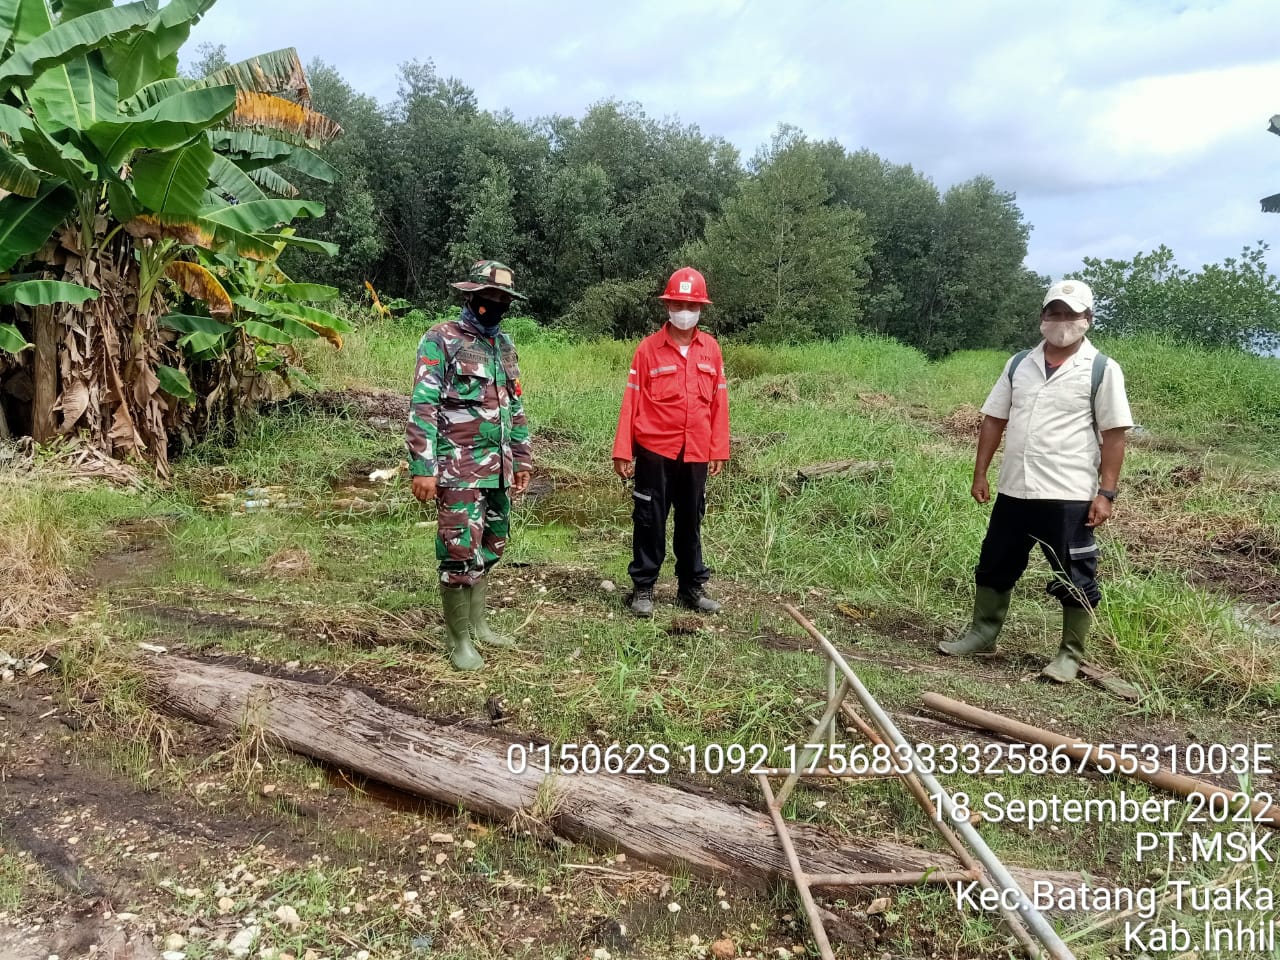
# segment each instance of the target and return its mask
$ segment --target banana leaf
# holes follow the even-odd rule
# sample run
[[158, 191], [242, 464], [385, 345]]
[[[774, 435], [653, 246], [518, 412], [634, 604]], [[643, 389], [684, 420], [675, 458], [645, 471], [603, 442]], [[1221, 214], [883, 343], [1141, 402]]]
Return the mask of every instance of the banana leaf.
[[324, 215], [324, 205], [315, 201], [266, 199], [245, 202], [227, 206], [217, 210], [204, 210], [201, 215], [203, 219], [223, 224], [246, 233], [259, 234], [279, 225], [291, 223], [296, 218], [305, 216], [319, 217]]
[[213, 4], [214, 0], [172, 0], [156, 14], [152, 4], [153, 16], [143, 31], [136, 33], [124, 42], [113, 44], [102, 51], [108, 70], [118, 81], [122, 98], [128, 98], [147, 85], [162, 78], [175, 76], [178, 71], [178, 51], [189, 37], [191, 28]]
[[214, 154], [207, 141], [202, 138], [175, 150], [146, 154], [134, 161], [132, 174], [135, 194], [142, 204], [156, 212], [172, 214], [198, 214], [204, 202], [206, 186]]
[[88, 300], [97, 299], [100, 292], [77, 284], [60, 281], [46, 280], [30, 280], [0, 285], [0, 304], [8, 305], [18, 303], [28, 306], [41, 306], [63, 303], [79, 304]]
[[15, 325], [0, 323], [0, 351], [16, 354], [31, 346]]
[[285, 164], [312, 178], [325, 183], [333, 183], [339, 175], [335, 168], [319, 156], [303, 148], [297, 148], [284, 160]]
[[160, 389], [178, 399], [185, 400], [195, 400], [196, 394], [187, 376], [183, 371], [165, 365], [157, 364], [155, 370]]
[[226, 196], [235, 198], [237, 202], [268, 199], [266, 193], [243, 171], [222, 154], [215, 154], [210, 170], [210, 179]]
[[299, 148], [250, 131], [215, 130], [209, 132], [210, 140], [215, 150], [228, 155], [243, 169], [251, 170], [257, 167], [269, 166], [284, 160]]
[[0, 200], [0, 270], [8, 270], [21, 258], [41, 248], [58, 226], [66, 220], [76, 207], [76, 196], [64, 183], [46, 183], [35, 198], [26, 198], [12, 194]]
[[264, 288], [292, 301], [302, 301], [321, 302], [336, 299], [340, 294], [339, 288], [333, 286], [310, 283], [267, 284]]
[[88, 13], [71, 21], [54, 26], [28, 42], [19, 44], [12, 55], [0, 65], [0, 86], [25, 88], [31, 85], [42, 71], [76, 58], [91, 50], [101, 48], [142, 29], [154, 14], [154, 7], [146, 2], [134, 2]]
[[251, 91], [237, 91], [237, 107], [227, 119], [226, 124], [233, 129], [254, 129], [263, 130], [280, 139], [296, 145], [317, 148], [330, 142], [342, 133], [342, 128], [331, 119], [300, 104], [273, 95]]
[[237, 324], [248, 336], [265, 343], [276, 344], [287, 344], [292, 342], [295, 337], [276, 327], [261, 321], [244, 319]]
[[118, 91], [116, 83], [96, 62], [93, 55], [89, 54], [48, 70], [41, 74], [29, 88], [28, 98], [40, 115], [54, 119], [68, 128], [84, 131], [101, 121], [116, 119], [118, 112]]
[[285, 198], [293, 199], [299, 197], [300, 191], [292, 184], [271, 167], [263, 167], [250, 170], [246, 173], [251, 179], [265, 189]]
[[302, 65], [295, 49], [285, 48], [256, 56], [220, 69], [197, 81], [196, 85], [209, 85], [232, 84], [239, 90], [286, 95], [306, 105], [310, 100], [310, 92]]
[[0, 188], [24, 197], [34, 198], [38, 193], [41, 182], [39, 177], [22, 159], [0, 145]]
[[183, 145], [224, 117], [234, 108], [234, 90], [224, 86], [179, 93], [166, 97], [140, 114], [92, 125], [85, 133], [102, 153], [108, 166], [115, 169], [136, 149], [143, 148], [169, 150]]
[[158, 80], [143, 87], [130, 97], [121, 99], [120, 108], [122, 113], [134, 115], [144, 112], [167, 98], [186, 91], [191, 88], [191, 81], [180, 77], [170, 77]]

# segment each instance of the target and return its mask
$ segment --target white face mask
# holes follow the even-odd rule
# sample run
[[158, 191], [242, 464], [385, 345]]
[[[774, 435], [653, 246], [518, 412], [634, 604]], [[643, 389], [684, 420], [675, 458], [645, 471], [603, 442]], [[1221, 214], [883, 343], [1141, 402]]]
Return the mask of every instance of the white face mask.
[[1089, 327], [1089, 321], [1084, 319], [1069, 321], [1042, 321], [1040, 328], [1042, 335], [1048, 343], [1060, 348], [1065, 348], [1081, 340]]
[[697, 325], [700, 315], [700, 310], [681, 309], [683, 310], [669, 310], [669, 320], [675, 327], [681, 330], [687, 330]]

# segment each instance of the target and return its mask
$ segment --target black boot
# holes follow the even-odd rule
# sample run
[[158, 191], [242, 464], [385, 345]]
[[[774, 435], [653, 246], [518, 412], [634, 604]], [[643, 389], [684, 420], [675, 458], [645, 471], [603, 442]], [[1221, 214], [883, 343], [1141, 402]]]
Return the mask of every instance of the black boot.
[[702, 585], [694, 585], [688, 588], [680, 587], [677, 596], [677, 601], [681, 606], [701, 613], [714, 614], [721, 610], [722, 605], [706, 595]]
[[630, 609], [638, 618], [652, 618], [654, 611], [654, 595], [652, 586], [644, 587], [636, 586], [628, 599], [628, 605]]

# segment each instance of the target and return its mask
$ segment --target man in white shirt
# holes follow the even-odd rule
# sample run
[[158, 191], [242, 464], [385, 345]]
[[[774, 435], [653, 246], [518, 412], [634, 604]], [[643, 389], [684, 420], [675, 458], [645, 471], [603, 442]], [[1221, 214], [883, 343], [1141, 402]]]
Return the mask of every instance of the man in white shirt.
[[984, 404], [971, 495], [981, 505], [990, 501], [987, 470], [1007, 428], [1005, 450], [999, 473], [997, 496], [974, 576], [977, 586], [972, 623], [961, 638], [938, 645], [948, 655], [971, 656], [994, 652], [1009, 606], [1012, 590], [1026, 568], [1032, 547], [1038, 542], [1055, 573], [1046, 590], [1064, 606], [1061, 649], [1041, 675], [1057, 682], [1070, 682], [1078, 673], [1093, 612], [1102, 597], [1097, 582], [1098, 551], [1093, 532], [1111, 516], [1124, 454], [1126, 431], [1133, 426], [1120, 365], [1101, 354], [1084, 335], [1093, 317], [1093, 292], [1079, 280], [1062, 280], [1050, 286], [1042, 304], [1040, 345], [1010, 358]]

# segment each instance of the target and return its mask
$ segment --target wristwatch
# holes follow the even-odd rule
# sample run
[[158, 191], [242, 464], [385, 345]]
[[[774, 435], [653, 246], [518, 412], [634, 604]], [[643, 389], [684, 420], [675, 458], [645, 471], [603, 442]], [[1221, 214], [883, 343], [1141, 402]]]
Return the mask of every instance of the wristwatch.
[[1097, 493], [1110, 501], [1114, 501], [1118, 495], [1118, 489], [1098, 489]]

